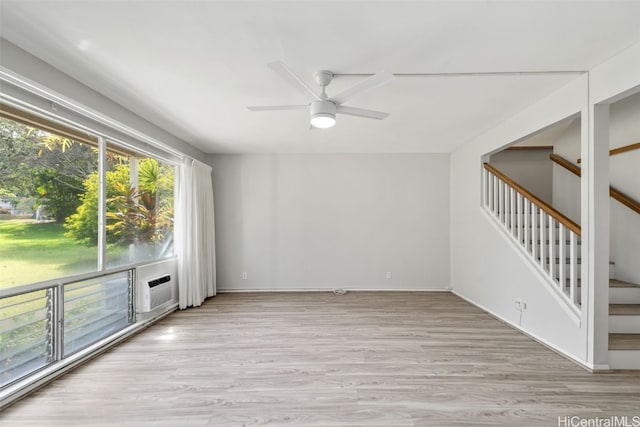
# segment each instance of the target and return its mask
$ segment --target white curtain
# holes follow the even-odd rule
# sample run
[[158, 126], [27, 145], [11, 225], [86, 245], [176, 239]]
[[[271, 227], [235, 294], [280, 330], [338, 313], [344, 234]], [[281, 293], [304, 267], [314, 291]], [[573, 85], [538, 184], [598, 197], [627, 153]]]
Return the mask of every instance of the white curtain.
[[216, 294], [214, 207], [211, 167], [194, 159], [184, 159], [179, 177], [176, 218], [176, 251], [178, 256], [179, 306], [181, 310], [193, 306], [200, 306], [205, 299]]

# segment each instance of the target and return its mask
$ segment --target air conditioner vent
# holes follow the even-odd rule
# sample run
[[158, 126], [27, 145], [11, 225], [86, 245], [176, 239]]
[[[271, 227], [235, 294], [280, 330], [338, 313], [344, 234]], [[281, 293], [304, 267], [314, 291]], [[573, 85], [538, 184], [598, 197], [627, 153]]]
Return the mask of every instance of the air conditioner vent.
[[148, 312], [172, 300], [172, 289], [173, 285], [171, 275], [165, 275], [146, 282], [146, 286], [142, 285], [142, 301], [141, 312]]

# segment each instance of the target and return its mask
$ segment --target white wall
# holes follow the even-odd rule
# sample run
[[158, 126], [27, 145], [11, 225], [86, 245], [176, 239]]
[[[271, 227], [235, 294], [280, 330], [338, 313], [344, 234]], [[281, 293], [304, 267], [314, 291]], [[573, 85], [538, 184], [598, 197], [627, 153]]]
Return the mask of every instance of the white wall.
[[[534, 105], [452, 153], [451, 158], [452, 189], [451, 226], [452, 241], [451, 272], [451, 285], [456, 293], [553, 346], [578, 360], [585, 360], [586, 329], [574, 322], [573, 318], [557, 301], [546, 283], [511, 241], [485, 212], [481, 205], [481, 164], [483, 156], [511, 142], [519, 140], [565, 118], [572, 116], [586, 107], [586, 77], [581, 77], [547, 98]], [[520, 298], [528, 305], [521, 317], [515, 306], [516, 298]]]
[[5, 39], [0, 38], [0, 65], [3, 71], [19, 76], [22, 80], [32, 82], [36, 87], [44, 88], [49, 92], [57, 95], [83, 107], [88, 111], [95, 112], [131, 129], [162, 142], [162, 143], [194, 158], [204, 161], [204, 154], [199, 150], [186, 142], [163, 130], [92, 89], [58, 70], [45, 62], [14, 45]]
[[[640, 219], [640, 215], [615, 200], [611, 198], [610, 205], [610, 258], [615, 264], [615, 278], [634, 283], [640, 283]], [[628, 145], [633, 143], [640, 142], [640, 93], [611, 104], [610, 110], [610, 147], [615, 148]], [[610, 180], [612, 186], [635, 200], [640, 202], [640, 150], [635, 150], [610, 157]]]
[[[550, 205], [552, 202], [552, 190], [553, 186], [552, 173], [552, 163], [549, 158], [550, 150], [505, 150], [490, 156], [490, 163], [529, 191]], [[553, 145], [552, 141], [548, 144]]]
[[[246, 289], [276, 290], [311, 289], [447, 289], [449, 285], [449, 156], [445, 154], [341, 155], [211, 155], [208, 160], [213, 169], [216, 224], [218, 291]], [[241, 280], [242, 271], [247, 271], [248, 280]], [[392, 279], [384, 278], [387, 271], [392, 272]]]
[[[615, 263], [615, 278], [634, 283], [640, 283], [640, 263], [636, 262], [640, 255], [640, 216], [617, 201], [610, 199], [610, 260]], [[609, 143], [610, 149], [628, 145], [640, 141], [640, 94], [636, 94], [611, 104], [610, 108]], [[640, 149], [609, 157], [610, 171], [609, 175], [610, 185], [636, 200], [640, 200]], [[559, 165], [554, 164], [553, 173], [553, 206], [574, 221], [580, 223], [581, 214], [580, 203], [580, 179]], [[580, 121], [576, 119], [558, 139], [553, 151], [575, 164], [580, 155]]]
[[[553, 179], [553, 207], [578, 224], [580, 224], [581, 218], [581, 191], [580, 178], [563, 167], [557, 164], [553, 163], [553, 169], [552, 173]], [[560, 136], [556, 141], [554, 145], [554, 154], [558, 154], [572, 163], [577, 164], [577, 160], [581, 155], [581, 118], [577, 118], [570, 125]]]
[[[588, 295], [588, 304], [583, 304], [580, 324], [575, 323], [551, 294], [546, 284], [480, 206], [481, 173], [483, 156], [574, 114], [579, 112], [584, 117], [593, 113], [595, 104], [602, 102], [607, 103], [637, 90], [640, 86], [640, 44], [636, 44], [590, 72], [590, 76], [582, 76], [556, 92], [451, 153], [451, 282], [454, 292], [500, 317], [581, 362], [595, 368], [607, 368], [607, 347], [606, 328], [607, 324], [608, 286], [602, 277], [607, 264], [608, 251], [600, 252], [595, 249], [599, 242], [597, 230], [601, 222], [591, 204], [601, 196], [595, 198], [593, 193], [583, 194], [582, 206], [583, 242], [582, 290], [583, 302]], [[594, 134], [594, 128], [581, 121], [583, 171], [583, 188], [589, 191], [603, 178], [593, 172], [599, 168], [592, 155], [597, 152], [598, 136]], [[521, 319], [514, 306], [515, 298], [522, 298], [528, 306]]]

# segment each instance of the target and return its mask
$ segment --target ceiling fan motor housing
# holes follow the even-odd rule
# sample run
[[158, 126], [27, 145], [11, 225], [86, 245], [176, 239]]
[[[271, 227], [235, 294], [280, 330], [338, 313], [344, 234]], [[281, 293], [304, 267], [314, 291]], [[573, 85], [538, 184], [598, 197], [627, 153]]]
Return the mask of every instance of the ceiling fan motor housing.
[[322, 116], [322, 115], [330, 117], [334, 117], [336, 113], [336, 106], [333, 102], [326, 100], [320, 101], [312, 101], [310, 107], [310, 113], [312, 118], [316, 116]]
[[326, 118], [335, 120], [336, 106], [333, 102], [326, 100], [320, 101], [312, 101], [310, 105], [310, 117], [313, 124], [315, 119], [320, 118]]

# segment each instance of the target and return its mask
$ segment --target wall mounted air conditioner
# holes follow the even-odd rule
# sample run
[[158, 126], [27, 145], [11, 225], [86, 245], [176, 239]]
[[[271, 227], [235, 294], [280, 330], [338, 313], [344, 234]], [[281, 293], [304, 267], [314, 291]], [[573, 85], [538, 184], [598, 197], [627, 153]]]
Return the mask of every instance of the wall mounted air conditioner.
[[147, 281], [141, 285], [141, 301], [140, 312], [148, 312], [172, 300], [172, 296], [173, 280], [171, 275], [167, 274]]

